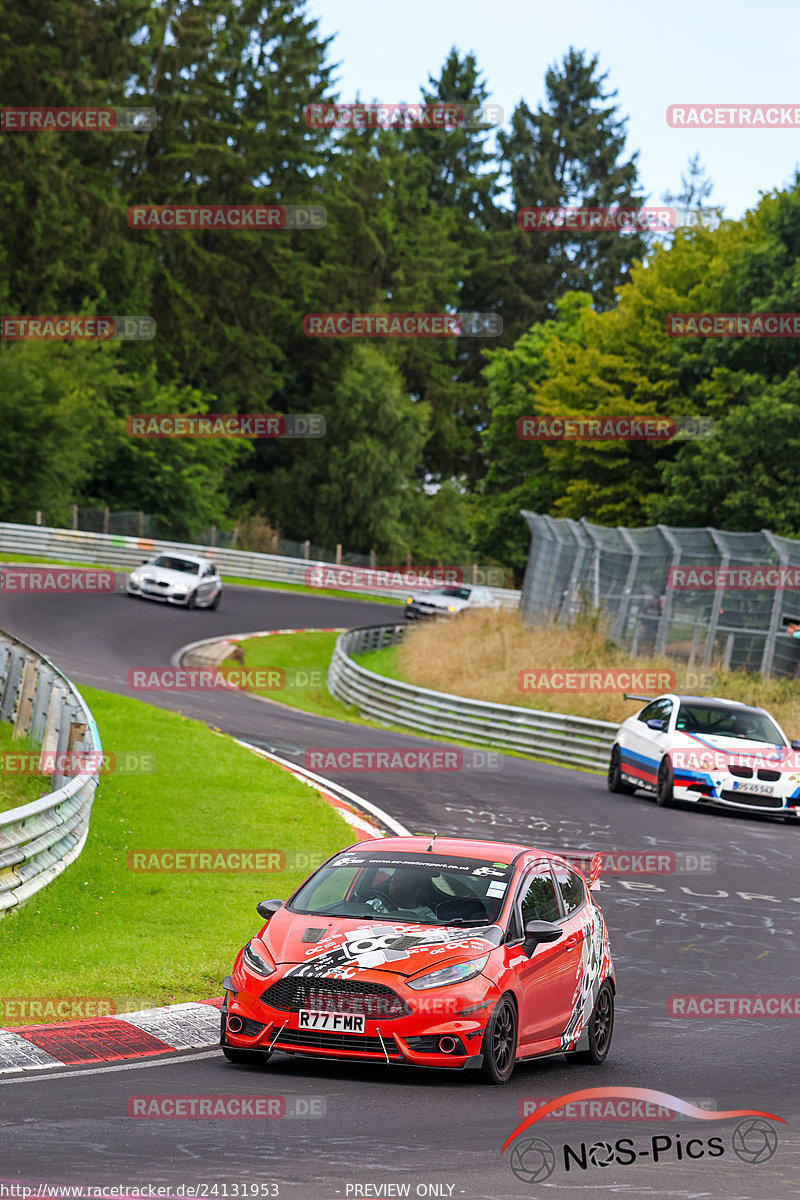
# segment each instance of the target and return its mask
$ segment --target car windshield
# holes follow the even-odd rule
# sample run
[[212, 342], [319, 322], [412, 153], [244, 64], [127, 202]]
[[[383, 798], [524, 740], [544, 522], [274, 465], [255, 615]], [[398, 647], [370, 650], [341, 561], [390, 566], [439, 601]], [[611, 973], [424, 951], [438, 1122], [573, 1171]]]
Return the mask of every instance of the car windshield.
[[318, 870], [286, 904], [290, 911], [307, 914], [383, 920], [428, 925], [480, 926], [494, 923], [500, 915], [514, 869], [511, 864], [487, 860], [435, 855], [391, 854], [365, 850], [341, 855]]
[[171, 556], [161, 555], [153, 561], [150, 565], [194, 575], [198, 573], [199, 569], [199, 564], [188, 560]]
[[754, 709], [728, 708], [720, 706], [709, 706], [694, 702], [681, 701], [676, 724], [676, 731], [693, 734], [731, 737], [773, 744], [783, 744], [784, 740], [777, 727], [767, 715]]
[[469, 587], [449, 587], [447, 588], [443, 588], [439, 594], [447, 597], [451, 597], [465, 600], [469, 599], [471, 590]]

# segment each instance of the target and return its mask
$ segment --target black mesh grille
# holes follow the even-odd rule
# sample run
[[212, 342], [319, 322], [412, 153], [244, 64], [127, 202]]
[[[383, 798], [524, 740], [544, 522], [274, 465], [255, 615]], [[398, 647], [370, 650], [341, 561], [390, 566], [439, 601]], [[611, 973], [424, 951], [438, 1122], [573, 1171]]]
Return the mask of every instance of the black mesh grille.
[[757, 771], [757, 775], [759, 779], [765, 782], [773, 782], [779, 780], [781, 776], [781, 772], [771, 769], [762, 768]]
[[752, 778], [753, 774], [752, 768], [744, 766], [735, 765], [731, 765], [729, 769], [731, 774], [737, 777], [744, 778]]
[[296, 1012], [302, 1009], [330, 1012], [360, 1014], [371, 1019], [392, 1019], [406, 1015], [413, 1011], [393, 990], [380, 984], [349, 980], [325, 979], [294, 976], [281, 979], [265, 990], [261, 997], [263, 1003], [283, 1011]]
[[723, 790], [720, 797], [727, 801], [738, 804], [769, 809], [781, 809], [784, 801], [779, 797], [750, 794], [743, 791], [735, 791]]
[[402, 1058], [392, 1037], [384, 1037], [382, 1046], [380, 1038], [374, 1037], [308, 1030], [284, 1030], [274, 1044], [274, 1049], [323, 1049], [339, 1051], [341, 1053], [364, 1053], [377, 1054], [384, 1058]]
[[243, 1026], [241, 1033], [245, 1036], [254, 1037], [261, 1033], [265, 1027], [265, 1025], [250, 1018], [242, 1018]]

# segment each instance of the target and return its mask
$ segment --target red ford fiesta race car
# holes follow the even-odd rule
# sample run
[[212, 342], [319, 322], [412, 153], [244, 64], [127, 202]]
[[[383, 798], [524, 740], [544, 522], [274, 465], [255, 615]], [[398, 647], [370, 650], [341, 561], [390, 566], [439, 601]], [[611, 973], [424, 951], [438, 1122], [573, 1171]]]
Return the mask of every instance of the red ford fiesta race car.
[[330, 857], [285, 901], [268, 899], [256, 907], [266, 923], [238, 954], [226, 990], [221, 1017], [221, 1043], [225, 1056], [234, 1063], [261, 1064], [275, 1051], [391, 1065], [480, 1070], [484, 1081], [500, 1085], [510, 1078], [516, 1061], [563, 1053], [575, 1061], [598, 1064], [607, 1057], [613, 1031], [615, 982], [605, 921], [594, 895], [602, 853], [566, 852], [560, 855], [520, 845], [425, 835], [362, 842]]

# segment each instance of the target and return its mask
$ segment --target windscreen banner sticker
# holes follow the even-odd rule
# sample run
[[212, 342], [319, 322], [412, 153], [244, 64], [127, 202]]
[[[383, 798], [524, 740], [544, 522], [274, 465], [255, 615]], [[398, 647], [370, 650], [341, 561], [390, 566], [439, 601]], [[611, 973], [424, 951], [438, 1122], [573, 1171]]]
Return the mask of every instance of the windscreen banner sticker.
[[430, 855], [420, 858], [402, 854], [388, 855], [366, 852], [355, 854], [347, 854], [341, 855], [327, 865], [331, 867], [348, 866], [360, 866], [376, 868], [392, 868], [400, 866], [413, 868], [422, 867], [428, 869], [432, 874], [441, 871], [467, 876], [499, 878], [510, 878], [515, 864], [488, 863], [484, 860], [455, 857], [451, 858], [440, 858]]

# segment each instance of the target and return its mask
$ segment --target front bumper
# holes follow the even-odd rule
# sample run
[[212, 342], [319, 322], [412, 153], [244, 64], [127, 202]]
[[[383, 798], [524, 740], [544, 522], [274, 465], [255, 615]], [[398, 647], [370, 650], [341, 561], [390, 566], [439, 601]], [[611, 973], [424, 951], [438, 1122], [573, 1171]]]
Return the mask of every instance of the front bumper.
[[748, 781], [757, 786], [759, 781], [735, 777], [727, 772], [706, 773], [675, 770], [674, 776], [674, 796], [676, 800], [697, 804], [705, 804], [752, 813], [800, 818], [800, 788], [794, 786], [790, 788], [782, 787], [776, 781], [773, 793], [748, 792]]
[[189, 593], [178, 595], [173, 594], [166, 589], [145, 589], [140, 586], [134, 581], [128, 580], [126, 584], [126, 591], [130, 594], [143, 598], [155, 600], [159, 602], [181, 606], [185, 606], [187, 602]]
[[[394, 989], [409, 1005], [416, 996], [418, 1009], [405, 1016], [372, 1019], [366, 1016], [364, 1034], [299, 1029], [298, 1012], [272, 1008], [263, 1002], [260, 995], [237, 989], [230, 977], [224, 980], [225, 996], [221, 1010], [220, 1045], [232, 1048], [268, 1054], [275, 1051], [314, 1057], [388, 1065], [465, 1070], [478, 1069], [484, 1059], [480, 1051], [486, 1024], [500, 994], [488, 979], [478, 975], [485, 996], [476, 1003], [473, 989], [463, 1003], [456, 999], [457, 988], [447, 997], [434, 999], [448, 1001], [446, 1007], [457, 1010], [444, 1014], [426, 1011], [425, 994], [402, 988]], [[454, 1048], [445, 1052], [438, 1048], [438, 1041], [444, 1038], [454, 1043]], [[265, 981], [259, 981], [263, 990], [270, 985]]]

